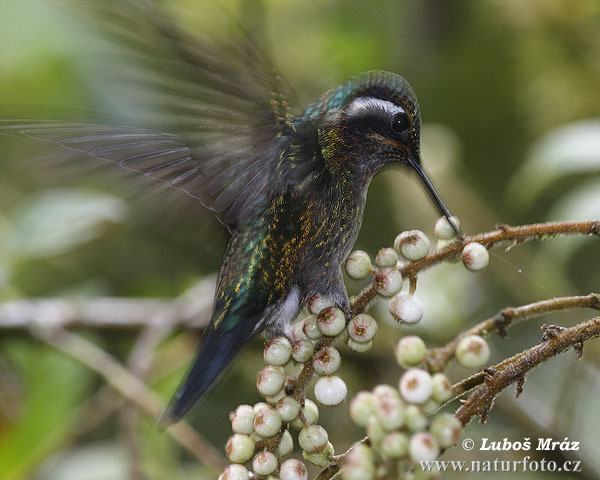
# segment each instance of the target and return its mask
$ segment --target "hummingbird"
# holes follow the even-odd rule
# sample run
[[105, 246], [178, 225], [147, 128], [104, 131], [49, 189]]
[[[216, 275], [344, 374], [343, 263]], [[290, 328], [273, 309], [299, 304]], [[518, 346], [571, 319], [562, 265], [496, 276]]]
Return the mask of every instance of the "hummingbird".
[[420, 150], [421, 119], [417, 97], [408, 82], [401, 76], [387, 71], [369, 71], [355, 76], [325, 94], [304, 109], [294, 110], [295, 95], [287, 82], [247, 36], [243, 45], [208, 45], [171, 20], [150, 1], [107, 2], [87, 1], [103, 4], [99, 10], [114, 33], [115, 26], [122, 25], [118, 39], [127, 46], [131, 37], [137, 68], [144, 72], [137, 78], [135, 87], [152, 93], [151, 98], [160, 108], [155, 120], [162, 129], [119, 125], [57, 122], [3, 122], [0, 133], [53, 142], [77, 155], [82, 153], [143, 174], [182, 191], [215, 212], [231, 236], [218, 274], [212, 316], [188, 371], [162, 419], [167, 423], [178, 421], [189, 412], [244, 347], [264, 330], [268, 337], [290, 334], [288, 327], [315, 294], [323, 297], [350, 315], [350, 301], [344, 285], [341, 266], [351, 250], [360, 231], [369, 183], [383, 167], [398, 163], [417, 173], [438, 208], [460, 236], [460, 231], [444, 201], [421, 165]]

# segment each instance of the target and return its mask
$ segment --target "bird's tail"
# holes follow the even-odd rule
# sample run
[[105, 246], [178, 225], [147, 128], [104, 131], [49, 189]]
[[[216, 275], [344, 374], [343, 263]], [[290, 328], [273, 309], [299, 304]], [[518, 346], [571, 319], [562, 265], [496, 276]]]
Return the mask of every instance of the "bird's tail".
[[253, 336], [253, 332], [248, 330], [248, 326], [253, 326], [252, 319], [246, 319], [228, 332], [210, 326], [203, 337], [199, 350], [184, 380], [176, 393], [172, 398], [168, 407], [158, 422], [165, 427], [176, 422], [185, 416], [190, 410], [202, 397], [221, 373], [226, 369], [234, 358]]

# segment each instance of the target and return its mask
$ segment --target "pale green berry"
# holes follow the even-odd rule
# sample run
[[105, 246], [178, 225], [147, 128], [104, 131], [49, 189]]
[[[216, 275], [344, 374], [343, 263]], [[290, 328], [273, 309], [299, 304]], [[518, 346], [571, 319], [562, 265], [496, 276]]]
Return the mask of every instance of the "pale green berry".
[[375, 410], [377, 416], [382, 426], [388, 431], [398, 429], [404, 425], [405, 405], [397, 391], [389, 387], [391, 393], [383, 393], [379, 386], [374, 390]]
[[253, 457], [254, 451], [254, 444], [249, 435], [235, 433], [229, 437], [226, 446], [226, 454], [229, 460], [233, 463], [244, 463]]
[[292, 356], [296, 362], [303, 363], [309, 360], [314, 352], [314, 344], [310, 340], [306, 339], [302, 339], [295, 342], [292, 349]]
[[395, 348], [394, 352], [398, 364], [404, 368], [415, 366], [421, 363], [425, 358], [427, 350], [425, 343], [419, 336], [407, 336], [400, 339]]
[[373, 339], [377, 331], [377, 324], [374, 318], [367, 314], [360, 314], [350, 319], [347, 329], [350, 338], [357, 342], [367, 342]]
[[344, 401], [347, 395], [347, 388], [345, 383], [339, 376], [322, 376], [315, 384], [314, 391], [316, 400], [323, 405], [328, 406], [332, 406], [337, 405]]
[[375, 400], [373, 395], [369, 392], [365, 391], [361, 391], [356, 394], [350, 402], [349, 413], [351, 418], [358, 426], [365, 427], [367, 425], [369, 418], [375, 414]]
[[303, 330], [304, 334], [311, 340], [317, 340], [321, 338], [322, 334], [317, 322], [317, 316], [312, 315], [304, 319], [304, 323]]
[[338, 308], [333, 307], [329, 307], [322, 310], [319, 314], [317, 320], [318, 326], [322, 334], [326, 336], [336, 336], [342, 332], [346, 325], [346, 317], [343, 311]]
[[366, 431], [372, 443], [376, 445], [382, 440], [386, 433], [386, 431], [383, 425], [377, 416], [378, 415], [372, 415], [367, 422]]
[[262, 476], [267, 476], [274, 472], [277, 468], [278, 464], [278, 460], [275, 454], [271, 452], [267, 451], [262, 451], [255, 455], [252, 462], [252, 466], [255, 473]]
[[398, 261], [398, 253], [394, 249], [390, 248], [383, 248], [378, 251], [375, 260], [375, 262], [378, 267], [391, 267], [395, 266]]
[[336, 348], [327, 345], [316, 352], [313, 358], [313, 367], [316, 373], [323, 375], [331, 375], [337, 371], [341, 364], [341, 356], [339, 352]]
[[290, 396], [286, 396], [278, 401], [276, 408], [283, 422], [290, 422], [295, 419], [298, 415], [300, 411], [300, 405], [299, 401], [294, 398]]
[[463, 263], [466, 268], [472, 271], [480, 271], [488, 265], [489, 261], [489, 254], [487, 248], [478, 243], [468, 243], [463, 249], [461, 257]]
[[280, 391], [273, 395], [267, 395], [265, 398], [268, 403], [273, 406], [277, 404], [280, 400], [286, 396], [286, 392], [284, 387]]
[[281, 458], [288, 455], [292, 452], [293, 448], [293, 439], [289, 431], [285, 430], [282, 437], [278, 447], [277, 452]]
[[421, 320], [423, 313], [423, 307], [421, 302], [417, 297], [406, 292], [400, 292], [391, 299], [388, 305], [389, 312], [397, 321], [411, 324], [416, 323]]
[[300, 432], [298, 438], [299, 444], [302, 449], [311, 452], [315, 452], [321, 450], [327, 445], [328, 439], [327, 431], [321, 425], [306, 425]]
[[425, 415], [429, 415], [437, 411], [440, 407], [440, 403], [435, 400], [436, 399], [431, 398], [421, 405], [422, 410]]
[[287, 364], [291, 357], [292, 350], [292, 346], [289, 340], [285, 337], [280, 336], [268, 341], [265, 346], [264, 353], [264, 359], [267, 364], [281, 366]]
[[298, 320], [300, 321], [296, 321], [293, 325], [292, 331], [292, 335], [294, 342], [295, 343], [300, 341], [305, 340], [308, 338], [304, 332], [303, 330], [304, 324], [304, 320]]
[[417, 368], [411, 368], [404, 373], [401, 378], [399, 384], [399, 389], [402, 396], [408, 403], [417, 404], [423, 404], [430, 398], [433, 390], [432, 379], [430, 374], [425, 370]]
[[259, 413], [263, 408], [271, 408], [269, 404], [265, 402], [258, 402], [253, 406], [253, 410], [255, 415]]
[[[305, 403], [301, 410], [306, 425], [310, 425], [314, 424], [318, 421], [319, 415], [319, 411], [318, 407], [315, 402], [309, 399], [305, 399]], [[299, 416], [290, 423], [295, 429], [299, 430], [303, 428], [305, 424]]]
[[315, 452], [311, 452], [303, 450], [302, 454], [304, 459], [312, 463], [313, 464], [323, 468], [329, 465], [331, 461], [331, 458], [334, 454], [334, 448], [331, 442], [328, 442], [326, 446], [322, 449]]
[[317, 295], [312, 296], [308, 304], [308, 308], [310, 313], [317, 315], [325, 308], [330, 307], [334, 305], [332, 300], [326, 297], [317, 294]]
[[270, 365], [268, 365], [262, 369], [257, 376], [257, 389], [261, 395], [266, 396], [274, 395], [281, 391], [284, 385], [285, 377], [285, 373], [282, 367]]
[[260, 435], [266, 437], [271, 437], [278, 433], [282, 425], [282, 421], [280, 415], [270, 406], [261, 409], [256, 415], [254, 421], [254, 430]]
[[387, 267], [378, 269], [375, 275], [373, 285], [376, 292], [380, 295], [386, 297], [390, 297], [399, 292], [402, 287], [402, 275], [400, 271], [392, 267]]
[[440, 454], [440, 450], [439, 445], [435, 438], [431, 434], [424, 432], [420, 432], [411, 436], [409, 443], [409, 452], [411, 460], [416, 463], [423, 461], [432, 461], [438, 458]]
[[255, 415], [253, 408], [249, 405], [241, 405], [236, 408], [236, 410], [230, 413], [229, 417], [232, 424], [232, 429], [234, 433], [249, 434], [253, 433], [253, 423]]
[[383, 398], [388, 397], [393, 397], [400, 398], [399, 393], [396, 389], [389, 385], [385, 384], [379, 384], [373, 388], [372, 393], [374, 397], [379, 397]]
[[413, 261], [419, 260], [425, 257], [429, 253], [430, 247], [430, 243], [428, 238], [422, 231], [416, 230], [412, 230], [403, 232], [397, 236], [394, 243], [394, 247], [402, 256], [408, 260]]
[[446, 402], [452, 398], [452, 385], [448, 378], [444, 374], [440, 373], [435, 373], [432, 377], [433, 390], [432, 395], [435, 400], [441, 404]]
[[237, 464], [229, 464], [225, 469], [218, 478], [218, 480], [249, 480], [249, 473], [247, 469], [243, 465]]
[[352, 278], [357, 280], [361, 280], [367, 277], [373, 269], [369, 255], [365, 252], [360, 250], [356, 250], [349, 255], [345, 263], [345, 268], [348, 275]]
[[488, 362], [490, 355], [490, 351], [487, 341], [480, 336], [476, 335], [469, 335], [461, 340], [457, 346], [456, 351], [456, 357], [460, 364], [468, 368], [472, 368], [474, 369], [483, 367]]
[[422, 411], [420, 407], [416, 405], [407, 405], [405, 412], [405, 419], [406, 425], [410, 431], [415, 432], [424, 431], [428, 424], [428, 419]]
[[266, 439], [265, 438], [264, 436], [260, 435], [255, 431], [253, 431], [250, 435], [250, 437], [254, 444], [259, 443], [257, 442], [261, 442]]
[[364, 354], [368, 353], [372, 349], [373, 341], [359, 342], [356, 341], [351, 338], [348, 338], [347, 343], [348, 347], [355, 353]]
[[[446, 217], [440, 217], [436, 222], [434, 229], [434, 234], [438, 239], [449, 240], [455, 238], [457, 234], [453, 227], [450, 223]], [[460, 226], [460, 222], [457, 217], [452, 216], [452, 220], [458, 228]]]
[[453, 446], [457, 443], [463, 427], [462, 423], [453, 415], [448, 413], [442, 413], [433, 418], [430, 427], [430, 432], [437, 440], [441, 447], [446, 448]]
[[308, 473], [306, 467], [303, 462], [295, 459], [288, 459], [282, 463], [280, 468], [279, 475], [280, 480], [308, 480]]
[[407, 455], [409, 442], [407, 435], [398, 431], [391, 431], [381, 440], [381, 450], [387, 457], [396, 459]]
[[357, 445], [356, 445], [350, 450], [341, 466], [341, 474], [343, 480], [372, 480], [375, 475], [375, 462], [372, 450], [366, 445], [362, 443]]

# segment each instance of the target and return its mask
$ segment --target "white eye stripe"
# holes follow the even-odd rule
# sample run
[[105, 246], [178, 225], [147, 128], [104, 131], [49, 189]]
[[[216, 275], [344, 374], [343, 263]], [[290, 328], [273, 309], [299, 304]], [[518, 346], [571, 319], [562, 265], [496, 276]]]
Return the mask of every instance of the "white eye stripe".
[[404, 110], [400, 107], [391, 102], [373, 97], [357, 97], [347, 106], [346, 110], [347, 116], [360, 116], [366, 113], [376, 111], [383, 111], [391, 116], [400, 112], [404, 113]]

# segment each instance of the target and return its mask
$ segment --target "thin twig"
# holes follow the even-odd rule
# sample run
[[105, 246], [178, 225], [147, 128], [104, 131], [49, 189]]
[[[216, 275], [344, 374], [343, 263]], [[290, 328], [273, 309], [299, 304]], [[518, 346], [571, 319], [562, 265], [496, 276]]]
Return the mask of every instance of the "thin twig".
[[[490, 248], [502, 243], [511, 242], [515, 245], [519, 245], [529, 240], [565, 235], [600, 235], [600, 220], [596, 221], [578, 222], [553, 222], [512, 227], [506, 225], [498, 226], [498, 230], [463, 238], [448, 246], [431, 254], [421, 260], [405, 263], [399, 269], [404, 278], [409, 278], [411, 282], [411, 289], [415, 289], [417, 273], [440, 263], [445, 260], [455, 257], [460, 254], [464, 246], [469, 243], [476, 242]], [[314, 356], [305, 363], [296, 380], [295, 384], [294, 397], [301, 401], [305, 391], [314, 375], [313, 362]], [[377, 294], [372, 284], [351, 299], [351, 313], [353, 317], [365, 311]], [[315, 353], [321, 348], [334, 342], [336, 338], [327, 337], [321, 340], [315, 348]], [[277, 439], [270, 442], [267, 440], [265, 447], [274, 452], [279, 445], [279, 437], [274, 437]], [[472, 388], [481, 383], [481, 379], [475, 375], [471, 380]], [[463, 384], [465, 388], [471, 384], [467, 382]]]
[[501, 391], [513, 383], [517, 382], [524, 378], [526, 374], [540, 364], [570, 348], [574, 348], [579, 358], [584, 342], [600, 336], [600, 316], [570, 328], [547, 326], [542, 327], [544, 334], [542, 343], [501, 362], [495, 366], [486, 370], [485, 375], [480, 376], [482, 384], [475, 390], [457, 411], [455, 415], [465, 426], [474, 416], [478, 415], [484, 423], [495, 398]]
[[541, 301], [517, 307], [507, 307], [494, 316], [479, 323], [468, 330], [459, 334], [451, 341], [442, 347], [432, 349], [427, 353], [426, 364], [431, 373], [438, 372], [444, 370], [450, 361], [455, 355], [457, 346], [463, 338], [472, 335], [488, 336], [496, 330], [504, 338], [506, 328], [519, 322], [538, 317], [547, 313], [578, 308], [588, 308], [600, 310], [600, 294], [592, 293], [585, 296], [578, 296], [560, 297]]
[[[432, 253], [420, 260], [404, 263], [399, 269], [404, 278], [409, 278], [411, 282], [411, 290], [414, 290], [416, 281], [416, 273], [434, 266], [446, 260], [459, 256], [466, 244], [475, 242], [480, 243], [489, 249], [503, 243], [512, 242], [509, 248], [519, 245], [531, 240], [547, 238], [565, 235], [600, 235], [600, 220], [595, 221], [573, 222], [552, 222], [511, 227], [507, 225], [498, 225], [498, 230], [466, 237]], [[376, 296], [375, 287], [369, 286], [352, 299], [352, 314], [355, 315], [362, 312]]]
[[368, 436], [356, 442], [345, 452], [341, 454], [336, 455], [331, 458], [332, 462], [319, 473], [315, 480], [329, 480], [333, 478], [340, 470], [341, 466], [347, 457], [353, 449], [357, 446], [361, 444], [370, 444], [370, 440]]
[[[174, 328], [175, 318], [162, 318], [158, 317], [138, 334], [127, 360], [127, 367], [132, 374], [145, 381], [150, 369], [158, 347], [161, 342]], [[131, 480], [146, 480], [147, 477], [142, 467], [140, 438], [139, 433], [140, 411], [134, 404], [128, 403], [119, 411], [119, 423], [125, 447], [128, 452], [128, 461]]]
[[[74, 358], [101, 375], [109, 385], [125, 398], [153, 417], [158, 417], [164, 410], [165, 406], [161, 398], [143, 382], [124, 367], [110, 355], [92, 343], [80, 336], [69, 332], [59, 327], [51, 329], [41, 328], [31, 329], [35, 335], [54, 347]], [[226, 464], [224, 459], [218, 451], [187, 423], [182, 421], [170, 427], [167, 431], [176, 441], [197, 459], [215, 472], [220, 472]]]
[[567, 235], [600, 235], [600, 220], [595, 221], [575, 222], [552, 222], [518, 226], [498, 225], [497, 230], [468, 237], [451, 244], [442, 249], [435, 252], [420, 260], [404, 264], [400, 270], [404, 277], [413, 274], [437, 264], [447, 259], [460, 255], [464, 246], [469, 243], [477, 242], [489, 249], [501, 243], [511, 242], [511, 248], [531, 240]]
[[203, 280], [177, 298], [169, 300], [162, 300], [142, 298], [136, 299], [113, 297], [90, 299], [29, 299], [0, 303], [0, 329], [29, 329], [33, 324], [40, 325], [68, 327], [85, 327], [107, 329], [135, 329], [144, 328], [156, 322], [172, 323], [181, 328], [197, 329], [207, 326], [210, 316], [214, 291], [214, 278], [210, 276]]

